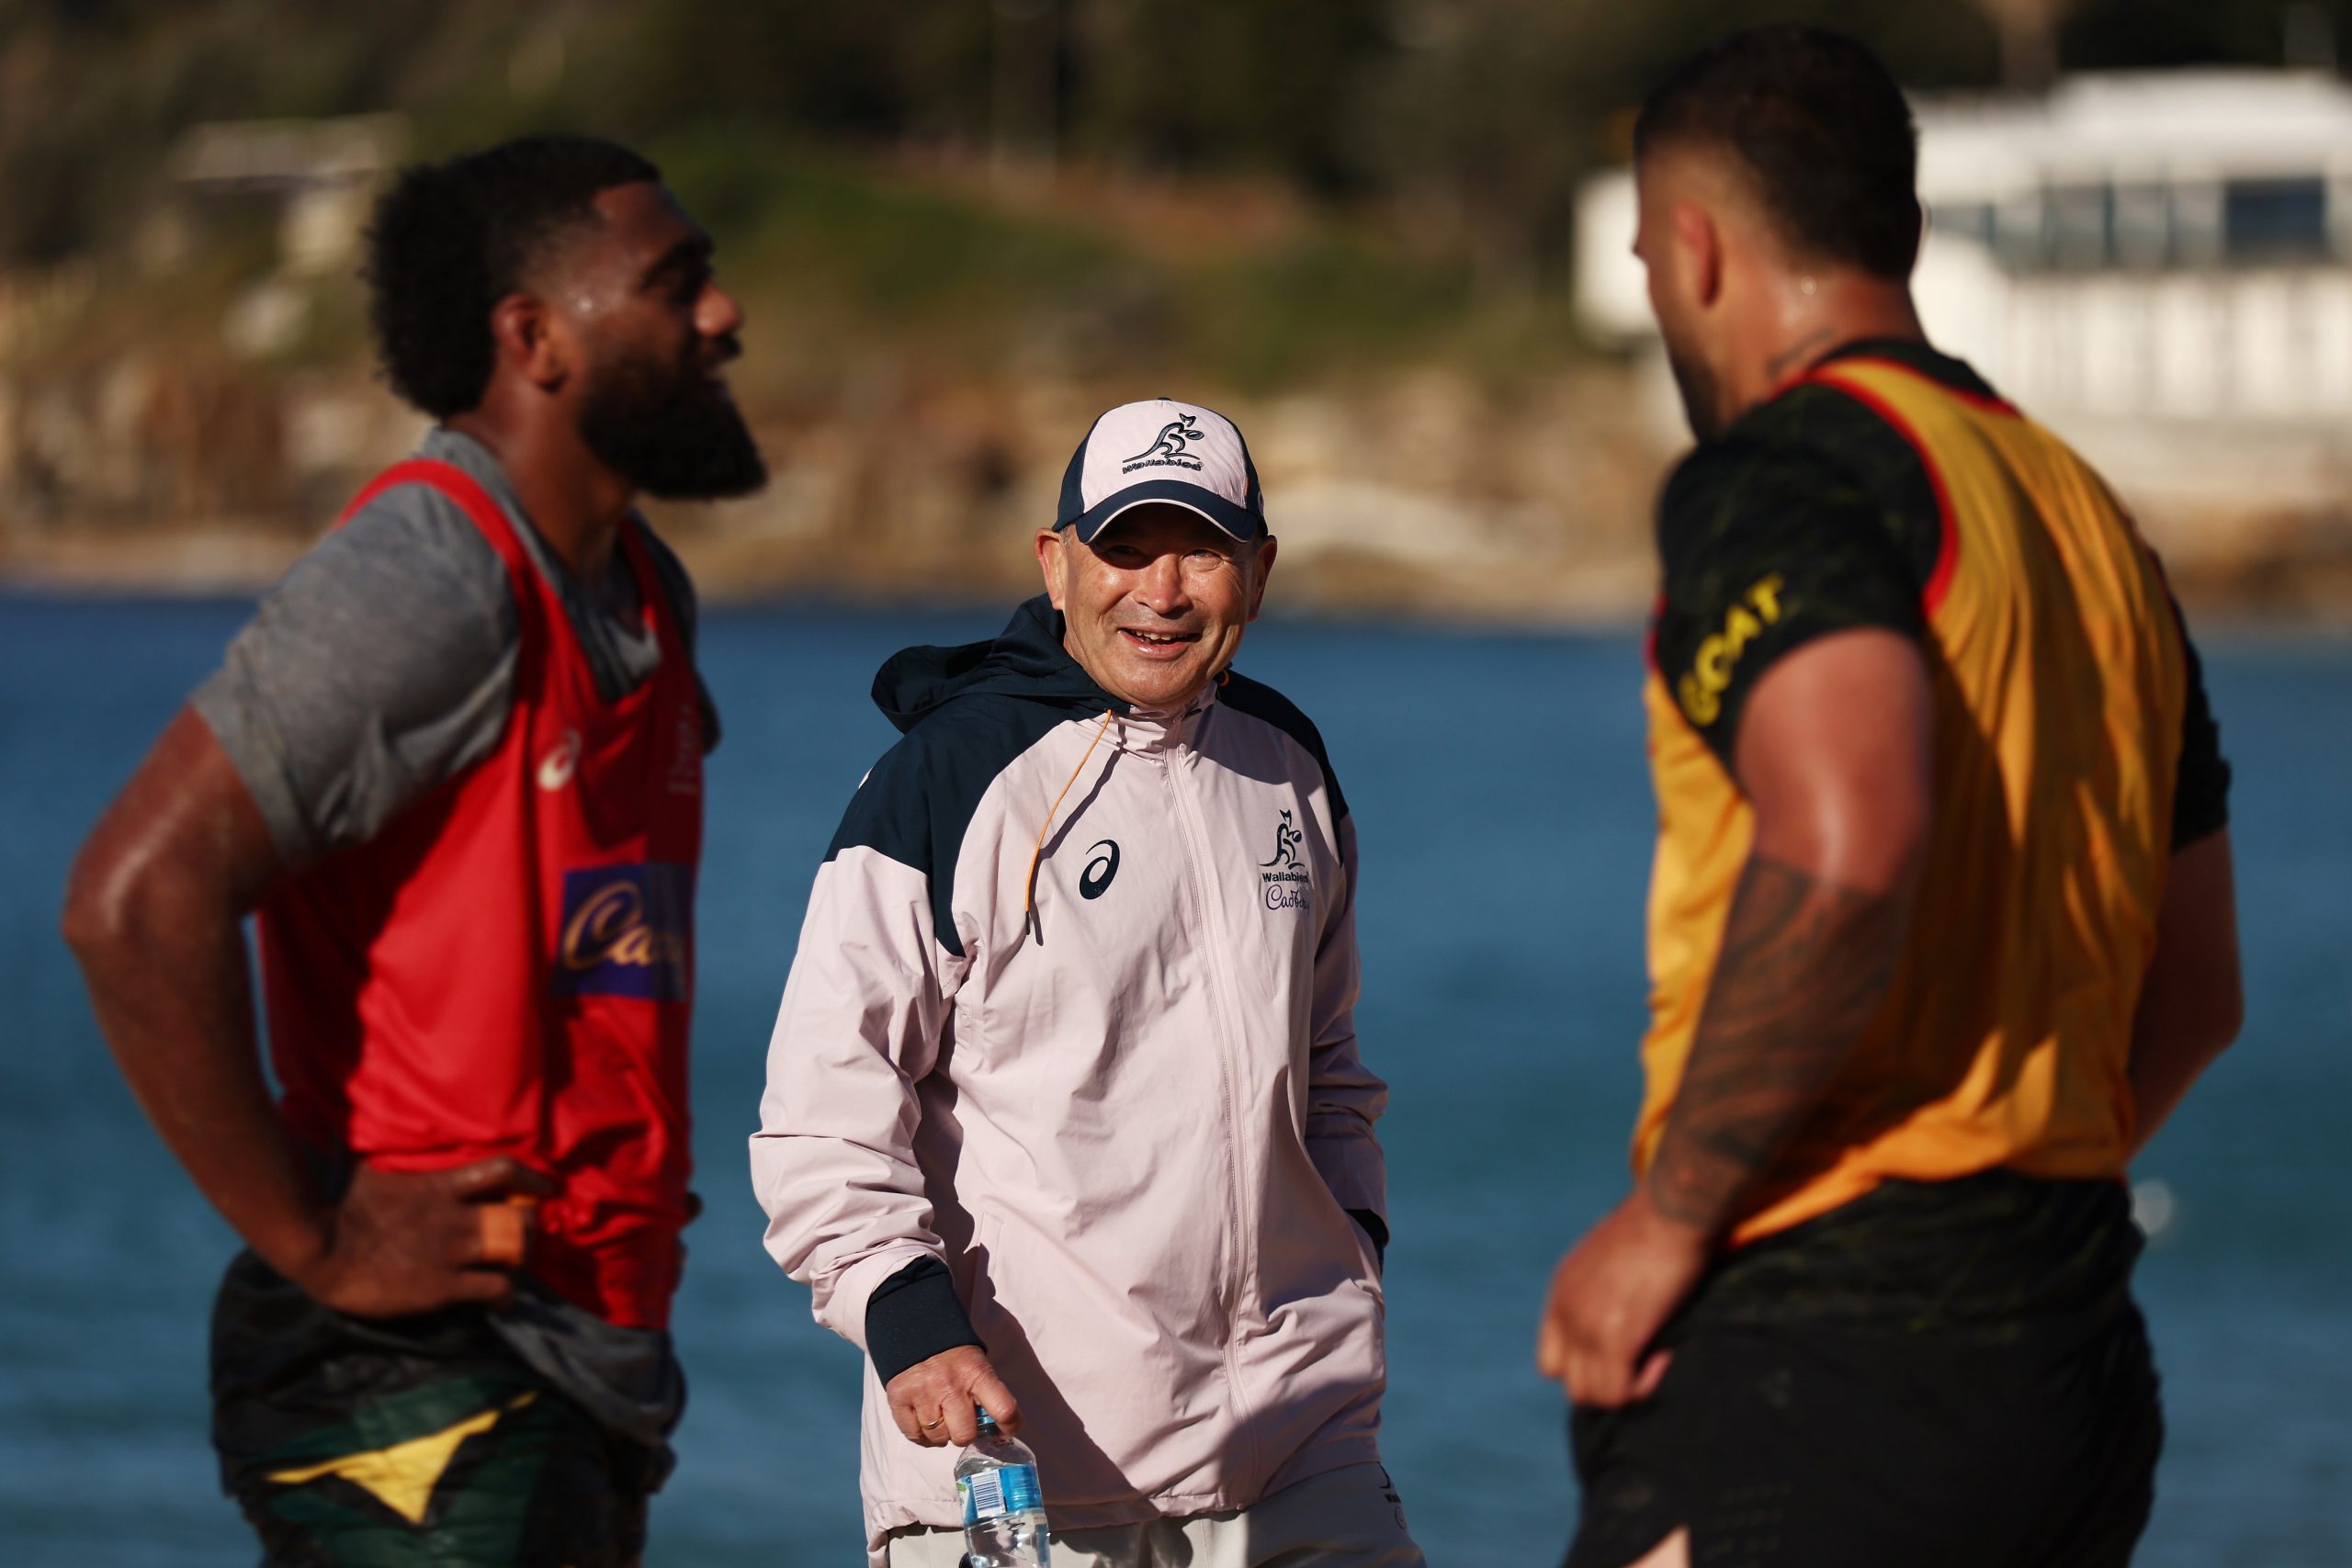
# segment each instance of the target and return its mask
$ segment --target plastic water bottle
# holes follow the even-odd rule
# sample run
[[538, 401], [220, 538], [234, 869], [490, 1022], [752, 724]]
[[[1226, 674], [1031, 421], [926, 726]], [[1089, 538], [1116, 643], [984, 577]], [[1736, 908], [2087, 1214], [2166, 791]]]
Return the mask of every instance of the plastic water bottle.
[[1035, 1456], [1025, 1445], [1003, 1433], [984, 1407], [977, 1409], [978, 1430], [974, 1442], [962, 1450], [954, 1472], [963, 1509], [968, 1568], [1049, 1568], [1049, 1537]]

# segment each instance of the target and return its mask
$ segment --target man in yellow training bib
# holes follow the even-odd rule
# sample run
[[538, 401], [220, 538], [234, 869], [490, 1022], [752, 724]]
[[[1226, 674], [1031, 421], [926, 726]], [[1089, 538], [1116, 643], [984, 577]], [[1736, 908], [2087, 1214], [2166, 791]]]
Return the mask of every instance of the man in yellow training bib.
[[1657, 523], [1663, 577], [1646, 694], [1661, 828], [1648, 910], [1652, 994], [1633, 1191], [1559, 1265], [1540, 1336], [1539, 1364], [1568, 1388], [1585, 1506], [1569, 1568], [1736, 1563], [1746, 1568], [2120, 1566], [2145, 1527], [2162, 1429], [2147, 1337], [2128, 1286], [2139, 1243], [2122, 1179], [2132, 1156], [2239, 1027], [2240, 988], [2223, 763], [2195, 657], [2154, 558], [2097, 473], [1922, 335], [1906, 285], [1920, 234], [1914, 130], [1900, 90], [1860, 44], [1815, 28], [1779, 28], [1735, 36], [1691, 59], [1649, 98], [1636, 127], [1637, 253], [1699, 445], [1667, 485]]

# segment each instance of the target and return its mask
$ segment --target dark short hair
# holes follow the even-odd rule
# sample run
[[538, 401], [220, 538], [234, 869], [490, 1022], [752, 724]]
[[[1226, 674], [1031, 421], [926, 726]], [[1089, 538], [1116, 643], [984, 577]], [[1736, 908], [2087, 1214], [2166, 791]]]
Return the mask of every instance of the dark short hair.
[[1916, 190], [1917, 137], [1908, 105], [1892, 75], [1867, 46], [1841, 33], [1811, 26], [1774, 26], [1732, 34], [1690, 56], [1649, 95], [1634, 129], [1636, 161], [1665, 146], [1704, 148], [1736, 156], [1781, 239], [1799, 254], [1849, 265], [1880, 277], [1906, 277], [1916, 259], [1921, 223]]
[[581, 136], [537, 136], [510, 141], [440, 163], [406, 167], [377, 204], [367, 239], [363, 276], [369, 288], [369, 316], [384, 373], [399, 396], [435, 419], [475, 408], [485, 390], [496, 358], [489, 316], [497, 301], [524, 285], [528, 272], [561, 231], [594, 217], [593, 198], [612, 186], [661, 178], [653, 164], [616, 143]]

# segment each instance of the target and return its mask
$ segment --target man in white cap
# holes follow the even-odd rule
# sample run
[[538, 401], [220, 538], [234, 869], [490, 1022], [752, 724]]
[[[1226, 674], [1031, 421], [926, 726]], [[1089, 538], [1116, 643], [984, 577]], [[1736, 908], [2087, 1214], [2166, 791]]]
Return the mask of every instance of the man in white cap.
[[1318, 734], [1289, 701], [1229, 669], [1275, 561], [1256, 474], [1238, 430], [1211, 410], [1161, 399], [1113, 409], [1096, 421], [1068, 468], [1056, 520], [1035, 541], [1046, 587], [992, 642], [902, 651], [876, 676], [875, 699], [904, 733], [857, 792], [820, 870], [774, 1036], [752, 1168], [773, 1256], [813, 1291], [816, 1317], [867, 1352], [862, 1482], [872, 1563], [945, 1567], [963, 1561], [955, 1450], [974, 1438], [978, 1405], [1035, 1448], [1057, 1563], [1420, 1565], [1376, 1443], [1385, 1376], [1380, 1259], [1386, 1239], [1384, 1161], [1372, 1130], [1386, 1094], [1356, 1051], [1355, 834]]

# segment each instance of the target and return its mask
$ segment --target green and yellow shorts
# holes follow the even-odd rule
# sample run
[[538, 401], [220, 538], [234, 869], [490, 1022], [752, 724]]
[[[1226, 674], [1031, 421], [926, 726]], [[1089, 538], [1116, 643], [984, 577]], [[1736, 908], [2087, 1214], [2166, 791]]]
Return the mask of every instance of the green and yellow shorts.
[[604, 1427], [519, 1359], [476, 1307], [389, 1320], [362, 1320], [329, 1311], [247, 1252], [231, 1265], [215, 1304], [211, 1359], [214, 1434], [224, 1484], [262, 1539], [264, 1568], [629, 1568], [643, 1551], [648, 1497], [665, 1475], [669, 1454]]

